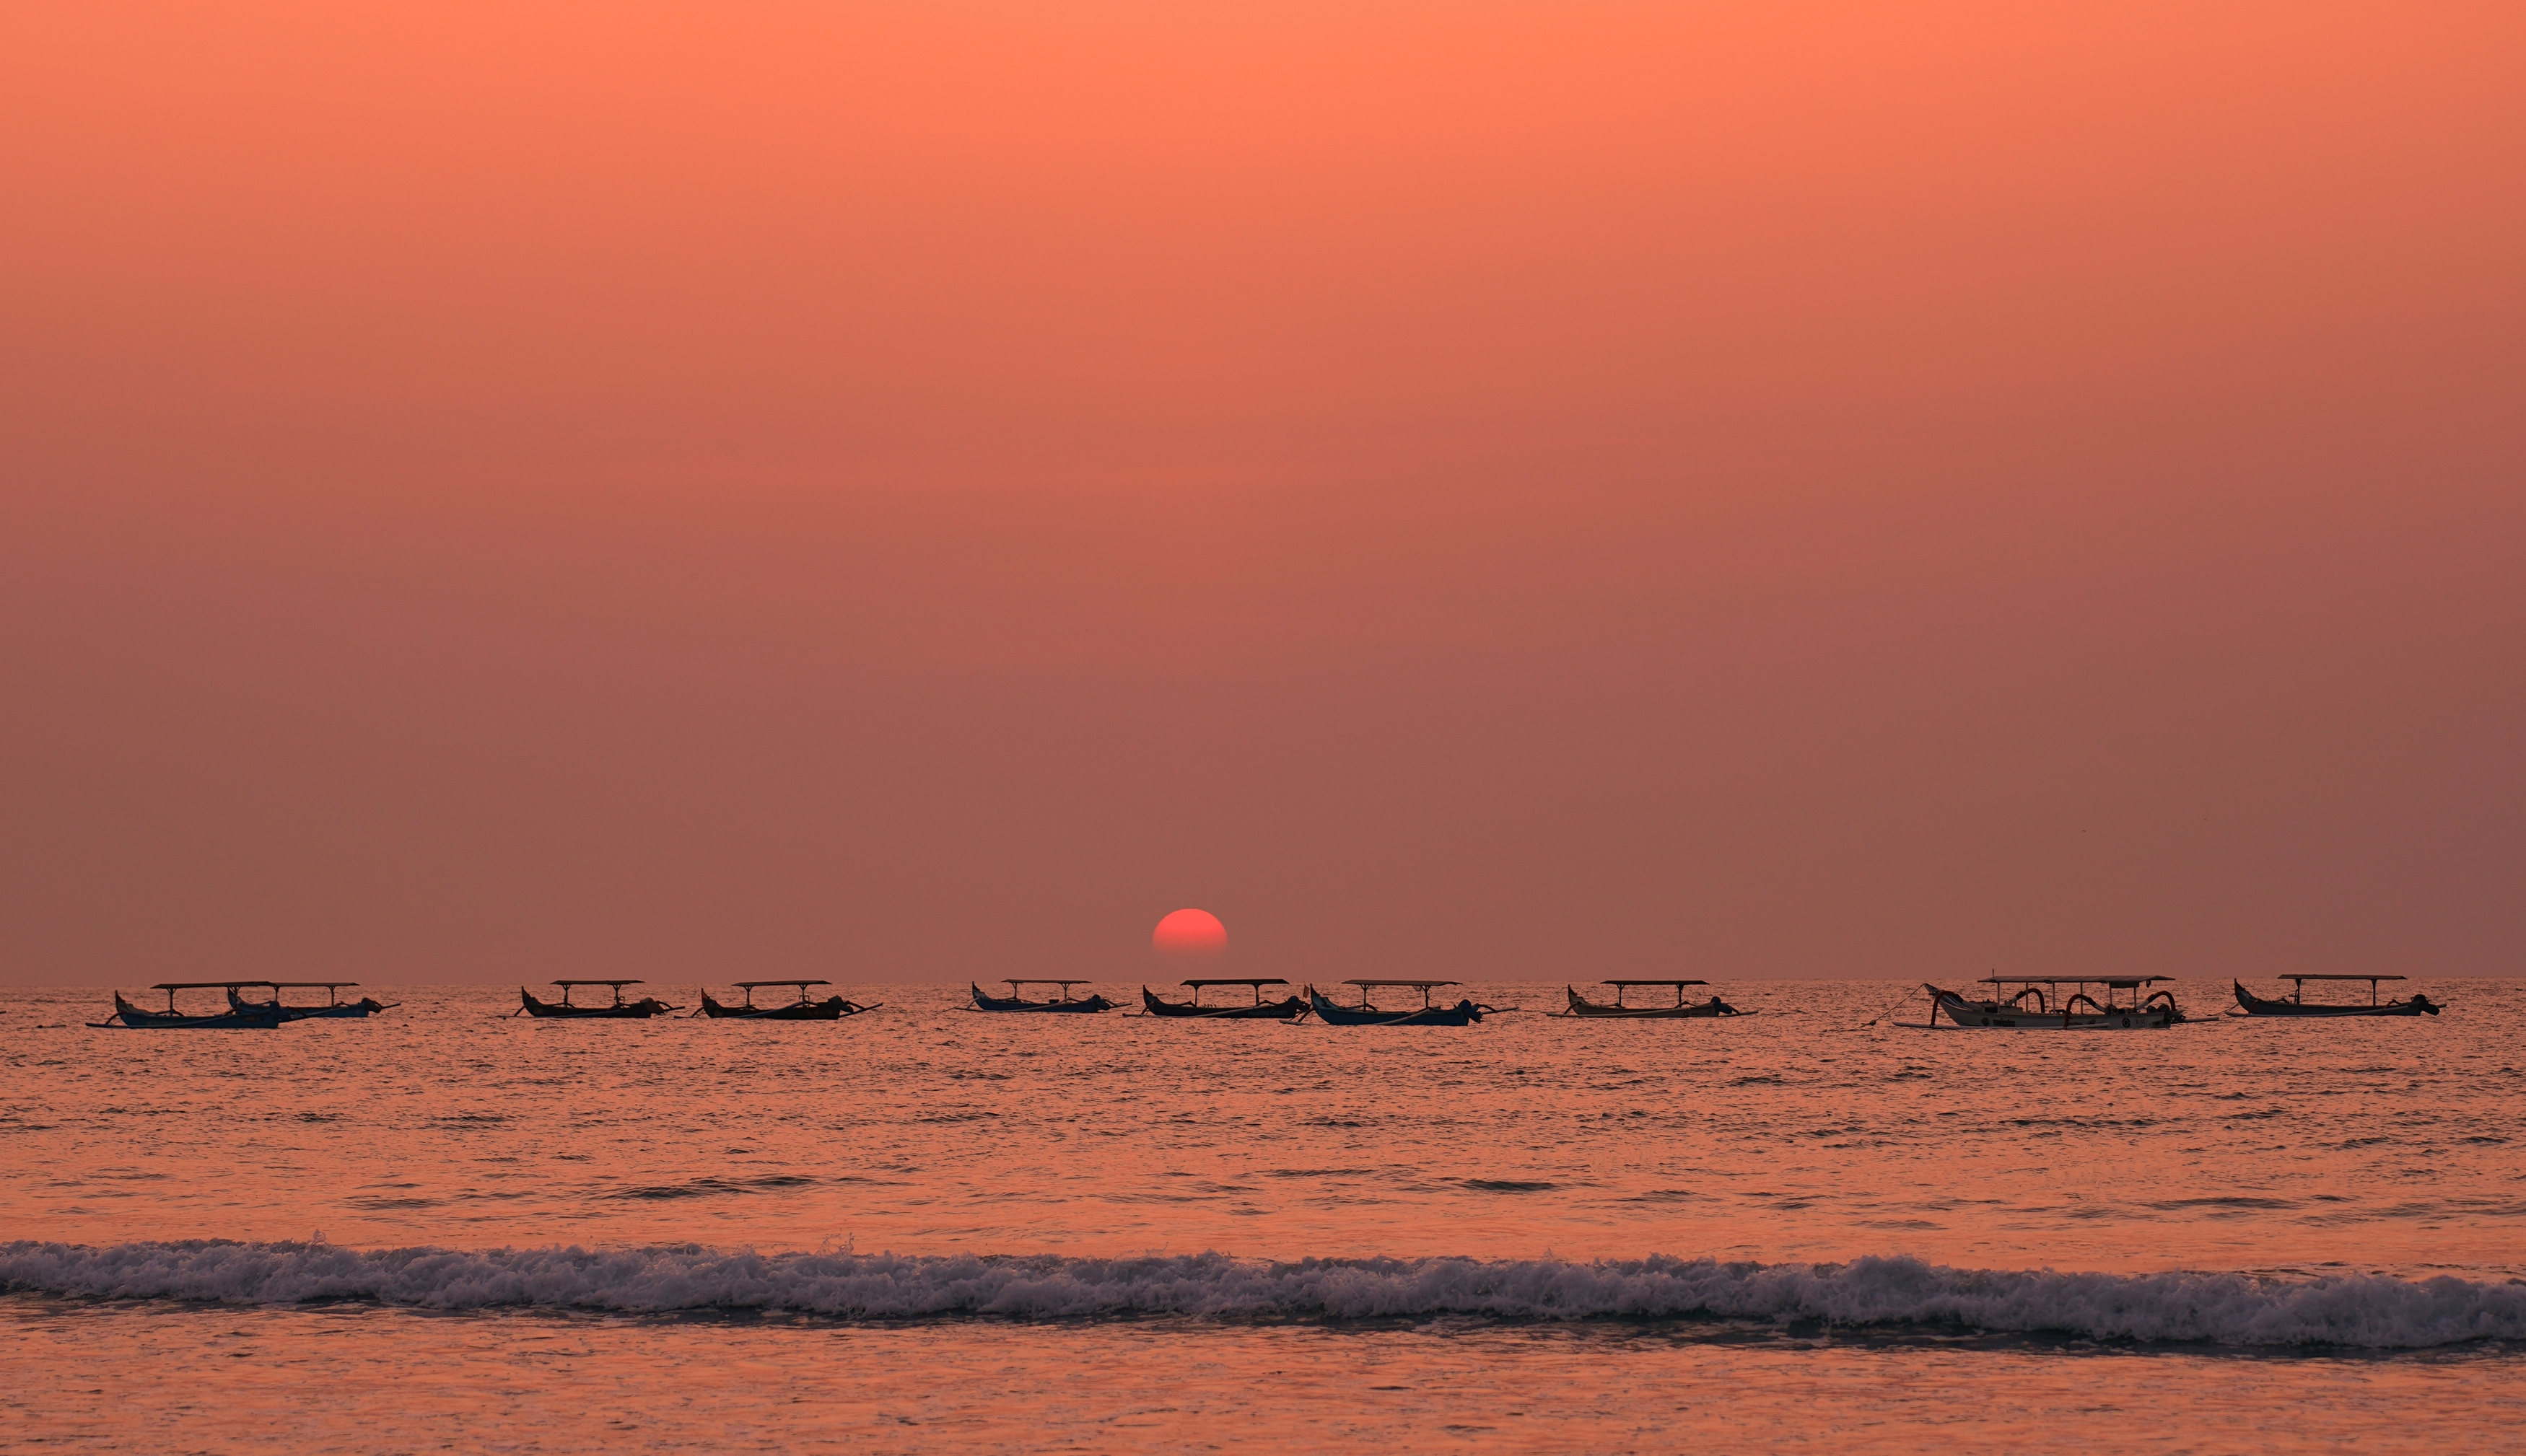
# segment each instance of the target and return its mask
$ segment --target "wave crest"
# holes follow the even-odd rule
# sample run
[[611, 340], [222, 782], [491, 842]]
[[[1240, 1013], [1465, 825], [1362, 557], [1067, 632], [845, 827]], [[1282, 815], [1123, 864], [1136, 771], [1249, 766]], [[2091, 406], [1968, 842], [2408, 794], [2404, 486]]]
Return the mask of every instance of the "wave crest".
[[1961, 1270], [1904, 1257], [1863, 1257], [1844, 1264], [1757, 1264], [1667, 1257], [1588, 1262], [1441, 1258], [1246, 1262], [1216, 1254], [1132, 1258], [731, 1252], [690, 1245], [609, 1251], [558, 1247], [463, 1251], [428, 1247], [364, 1251], [324, 1244], [193, 1240], [92, 1246], [26, 1241], [0, 1244], [0, 1290], [62, 1297], [270, 1304], [355, 1300], [437, 1310], [533, 1306], [638, 1314], [762, 1309], [883, 1322], [976, 1316], [1030, 1320], [1144, 1316], [1334, 1322], [1449, 1317], [1518, 1321], [1686, 1319], [1817, 1323], [1849, 1329], [1920, 1327], [2251, 1346], [2333, 1345], [2418, 1349], [2471, 1341], [2526, 1339], [2526, 1283], [2349, 1276], [2289, 1280], [2238, 1274], [2117, 1275]]

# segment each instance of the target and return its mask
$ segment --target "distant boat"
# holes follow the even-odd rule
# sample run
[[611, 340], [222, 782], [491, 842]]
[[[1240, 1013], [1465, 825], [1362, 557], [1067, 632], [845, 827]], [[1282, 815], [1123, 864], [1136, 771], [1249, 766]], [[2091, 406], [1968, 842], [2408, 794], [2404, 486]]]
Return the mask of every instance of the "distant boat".
[[[1993, 975], [1979, 981], [1994, 988], [1982, 1001], [1924, 983], [1933, 1005], [1926, 1023], [1894, 1023], [1914, 1029], [2163, 1029], [2187, 1020], [2168, 991], [2147, 991], [2147, 987], [2172, 978], [2005, 978]], [[2087, 993], [2090, 986], [2101, 987], [2105, 995], [2101, 1002]], [[2069, 994], [2055, 1002], [2062, 986], [2072, 987]], [[1939, 1025], [1942, 1012], [1948, 1018], [1948, 1026]], [[2019, 989], [2004, 996], [2000, 992], [2011, 985]]]
[[[361, 1019], [397, 1006], [401, 1003], [381, 1003], [369, 996], [347, 1004], [337, 996], [341, 986], [357, 986], [357, 982], [304, 982], [241, 981], [227, 985], [227, 1001], [232, 1010], [239, 1012], [277, 1011], [282, 1023], [312, 1019]], [[328, 994], [328, 1003], [323, 1006], [294, 1007], [280, 1004], [279, 991], [292, 988], [325, 988]], [[269, 1002], [252, 1002], [238, 996], [240, 986], [270, 988], [274, 999]]]
[[[1702, 979], [1623, 979], [1598, 982], [1616, 988], [1616, 999], [1611, 1005], [1586, 1000], [1572, 986], [1564, 986], [1569, 1001], [1566, 1011], [1551, 1014], [1558, 1018], [1657, 1019], [1704, 1019], [1755, 1015], [1731, 1006], [1714, 993], [1708, 1001], [1690, 1005], [1684, 998], [1684, 987], [1710, 984]], [[1673, 987], [1676, 996], [1673, 1006], [1633, 1006], [1624, 1004], [1624, 994], [1630, 987]]]
[[[701, 1007], [692, 1015], [720, 1019], [793, 1021], [831, 1021], [876, 1009], [876, 1004], [860, 1005], [835, 994], [823, 1000], [809, 1000], [807, 987], [833, 984], [827, 979], [797, 980], [762, 980], [732, 983], [745, 993], [742, 1005], [730, 1006], [717, 1002], [704, 987], [700, 992]], [[798, 1000], [785, 1006], [756, 1007], [751, 1000], [754, 989], [763, 987], [795, 987]]]
[[[558, 979], [550, 983], [563, 988], [563, 997], [559, 1003], [543, 1002], [521, 987], [522, 1007], [511, 1016], [523, 1014], [537, 1018], [580, 1019], [646, 1019], [681, 1009], [646, 995], [629, 1003], [623, 999], [622, 986], [645, 983], [637, 979]], [[590, 985], [610, 987], [613, 994], [612, 1004], [603, 1006], [586, 1006], [572, 1004], [572, 988]]]
[[[1114, 1009], [1118, 1004], [1094, 992], [1085, 998], [1072, 998], [1070, 987], [1086, 981], [1038, 979], [1014, 979], [1003, 982], [1010, 987], [1010, 996], [993, 997], [980, 991], [978, 983], [970, 986], [975, 1010], [989, 1012], [1056, 1013], [1094, 1013]], [[1031, 1001], [1023, 999], [1021, 987], [1031, 984], [1054, 985], [1060, 988], [1060, 998], [1050, 1001]]]
[[[1180, 982], [1193, 992], [1191, 1002], [1181, 1003], [1164, 1000], [1142, 985], [1143, 1007], [1148, 1015], [1172, 1018], [1278, 1020], [1293, 1021], [1309, 1013], [1306, 1001], [1294, 994], [1276, 1001], [1264, 1002], [1259, 991], [1266, 985], [1286, 986], [1289, 982], [1281, 979], [1199, 979]], [[1201, 989], [1217, 985], [1247, 986], [1253, 990], [1253, 1004], [1244, 1007], [1200, 1005]]]
[[[2277, 977], [2297, 984], [2296, 995], [2287, 999], [2264, 999], [2249, 992], [2239, 982], [2232, 982], [2240, 1009], [2230, 1016], [2337, 1018], [2342, 1017], [2404, 1017], [2441, 1014], [2442, 1006], [2417, 993], [2406, 999], [2378, 1001], [2378, 983], [2386, 979], [2401, 980], [2408, 978], [2393, 975], [2369, 976], [2339, 974], [2311, 974]], [[2327, 1003], [2307, 1004], [2303, 1002], [2304, 982], [2311, 980], [2328, 981], [2340, 980], [2368, 982], [2371, 989], [2371, 1003]]]
[[[1461, 1027], [1481, 1022], [1485, 1014], [1515, 1010], [1519, 1008], [1496, 1008], [1462, 999], [1452, 1006], [1432, 1005], [1429, 993], [1436, 988], [1461, 984], [1452, 980], [1386, 979], [1348, 979], [1341, 983], [1360, 989], [1360, 1005], [1351, 1008], [1337, 1004], [1312, 985], [1305, 988], [1311, 1012], [1331, 1026], [1439, 1026]], [[1373, 988], [1404, 988], [1418, 990], [1423, 1004], [1417, 1009], [1395, 1012], [1384, 1011], [1369, 1004], [1368, 991]]]
[[195, 982], [191, 983], [154, 983], [151, 988], [167, 993], [168, 1009], [162, 1013], [133, 1008], [117, 990], [114, 994], [116, 1012], [107, 1022], [86, 1025], [92, 1029], [127, 1028], [142, 1029], [269, 1029], [281, 1026], [283, 1019], [277, 1008], [248, 1006], [242, 1010], [232, 1005], [227, 1012], [199, 1015], [177, 1012], [174, 993], [179, 990], [227, 988], [230, 982]]

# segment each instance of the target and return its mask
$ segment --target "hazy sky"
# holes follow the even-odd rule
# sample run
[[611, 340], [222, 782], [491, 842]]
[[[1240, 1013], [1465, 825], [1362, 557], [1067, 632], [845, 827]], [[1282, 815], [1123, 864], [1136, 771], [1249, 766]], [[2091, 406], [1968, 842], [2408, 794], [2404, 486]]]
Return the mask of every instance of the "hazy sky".
[[1517, 977], [2519, 971], [2526, 922], [2526, 10], [2512, 4], [438, 4], [12, 5], [0, 26], [0, 979], [133, 982], [232, 974], [446, 979], [1151, 976], [1150, 926], [1184, 904], [1227, 921], [1236, 975]]

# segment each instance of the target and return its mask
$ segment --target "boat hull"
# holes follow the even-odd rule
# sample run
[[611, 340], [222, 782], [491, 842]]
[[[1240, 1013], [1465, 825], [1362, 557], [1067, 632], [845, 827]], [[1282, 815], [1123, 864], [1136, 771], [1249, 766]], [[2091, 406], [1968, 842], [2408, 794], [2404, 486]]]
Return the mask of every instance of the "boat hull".
[[356, 1003], [337, 1003], [321, 1007], [292, 1007], [271, 1003], [248, 1002], [230, 990], [227, 994], [232, 1011], [243, 1013], [276, 1012], [281, 1023], [315, 1019], [364, 1019], [390, 1007], [367, 997]]
[[1739, 1010], [1715, 996], [1708, 1002], [1679, 1006], [1639, 1008], [1591, 1002], [1578, 994], [1574, 987], [1565, 987], [1569, 1005], [1557, 1016], [1571, 1018], [1641, 1020], [1710, 1019], [1729, 1018], [1757, 1014]]
[[1332, 1026], [1429, 1026], [1461, 1027], [1479, 1023], [1483, 1014], [1482, 1008], [1468, 1000], [1460, 1000], [1455, 1006], [1418, 1008], [1405, 1012], [1389, 1012], [1339, 1005], [1309, 986], [1309, 1008], [1319, 1019]]
[[704, 993], [701, 999], [701, 1014], [712, 1019], [727, 1019], [780, 1021], [836, 1021], [845, 1016], [860, 1014], [876, 1007], [859, 1005], [839, 996], [831, 997], [823, 1001], [798, 1003], [779, 1007], [726, 1006]]
[[228, 1012], [197, 1016], [175, 1013], [151, 1013], [132, 1006], [117, 993], [115, 997], [117, 1012], [104, 1023], [87, 1024], [91, 1029], [273, 1029], [282, 1024], [283, 1018], [271, 1010], [260, 1008], [232, 1009]]
[[2443, 1007], [2422, 996], [2373, 1005], [2305, 1005], [2292, 1001], [2261, 998], [2248, 991], [2240, 983], [2233, 983], [2240, 1010], [2233, 1014], [2250, 1017], [2330, 1018], [2360, 1017], [2410, 1017], [2439, 1014]]
[[522, 988], [522, 1010], [529, 1016], [541, 1019], [649, 1019], [676, 1009], [650, 996], [633, 1002], [598, 1007], [584, 1007], [564, 1003], [544, 1003]]
[[1305, 1000], [1293, 995], [1279, 1001], [1241, 1007], [1202, 1007], [1161, 999], [1144, 986], [1142, 990], [1144, 1009], [1149, 1015], [1172, 1018], [1227, 1020], [1294, 1020], [1307, 1014], [1309, 1009]]
[[1016, 997], [993, 997], [981, 992], [977, 984], [970, 987], [976, 1010], [990, 1012], [1057, 1014], [1089, 1014], [1115, 1009], [1118, 1005], [1098, 994], [1077, 1000], [1057, 1002], [1032, 1002]]
[[[1932, 987], [1935, 1010], [1929, 1024], [1897, 1023], [1903, 1026], [1965, 1029], [2089, 1030], [2164, 1029], [2183, 1018], [2170, 1001], [2146, 1007], [2081, 1011], [2027, 1010], [2023, 1006], [1993, 1002], [1973, 1002], [1953, 992]], [[1948, 1028], [1938, 1026], [1942, 1014], [1948, 1019]]]

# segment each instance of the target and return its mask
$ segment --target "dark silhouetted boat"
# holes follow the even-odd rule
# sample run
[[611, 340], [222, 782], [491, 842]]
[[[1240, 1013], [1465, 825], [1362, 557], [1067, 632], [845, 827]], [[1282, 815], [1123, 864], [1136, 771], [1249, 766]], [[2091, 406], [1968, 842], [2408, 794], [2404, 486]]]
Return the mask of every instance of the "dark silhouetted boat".
[[220, 989], [246, 982], [196, 982], [188, 983], [156, 983], [150, 988], [166, 992], [168, 1004], [166, 1012], [147, 1011], [130, 1005], [117, 990], [114, 994], [116, 1010], [106, 1023], [84, 1024], [91, 1028], [242, 1029], [271, 1029], [282, 1024], [283, 1019], [276, 1008], [268, 1006], [238, 1008], [232, 1004], [226, 1012], [198, 1015], [181, 1013], [176, 1010], [175, 993], [179, 990]]
[[[822, 1000], [810, 1000], [807, 987], [833, 984], [827, 979], [801, 979], [797, 980], [762, 980], [732, 983], [744, 993], [742, 1005], [731, 1006], [717, 1002], [704, 987], [700, 992], [700, 1008], [692, 1015], [712, 1018], [777, 1021], [831, 1021], [876, 1009], [878, 1004], [861, 1005], [834, 994]], [[759, 1007], [752, 1002], [753, 990], [764, 987], [794, 987], [798, 997], [792, 1004]]]
[[[369, 996], [355, 1002], [343, 1002], [338, 995], [339, 987], [357, 986], [357, 982], [306, 982], [241, 981], [227, 986], [227, 1000], [232, 1010], [239, 1012], [277, 1011], [282, 1023], [313, 1019], [362, 1019], [395, 1007], [401, 1003], [381, 1003]], [[279, 1000], [282, 989], [321, 988], [328, 990], [328, 1004], [321, 1006], [287, 1006]], [[249, 1001], [238, 994], [240, 988], [270, 988], [274, 998], [268, 1002]]]
[[[1311, 984], [1305, 989], [1311, 1012], [1326, 1024], [1336, 1026], [1439, 1026], [1459, 1027], [1480, 1023], [1485, 1015], [1519, 1009], [1490, 1007], [1463, 998], [1452, 1006], [1432, 1005], [1429, 993], [1436, 988], [1461, 984], [1451, 980], [1387, 979], [1348, 979], [1341, 983], [1360, 989], [1360, 1005], [1353, 1007], [1339, 1006]], [[1367, 996], [1371, 988], [1405, 988], [1419, 991], [1423, 1006], [1407, 1011], [1385, 1011], [1371, 1005]]]
[[[1092, 1013], [1115, 1009], [1118, 1004], [1094, 992], [1085, 998], [1072, 998], [1070, 987], [1086, 981], [1040, 979], [1013, 979], [1005, 981], [1011, 992], [1007, 997], [993, 997], [980, 991], [978, 983], [971, 986], [975, 1010], [989, 1012], [1035, 1013]], [[1059, 999], [1050, 1001], [1032, 1001], [1024, 999], [1020, 988], [1030, 984], [1053, 985], [1060, 989]]]
[[[2297, 984], [2294, 997], [2283, 999], [2265, 999], [2252, 994], [2239, 982], [2232, 982], [2239, 1009], [2230, 1016], [2330, 1018], [2352, 1017], [2404, 1017], [2441, 1014], [2442, 1006], [2417, 993], [2408, 998], [2379, 1002], [2378, 982], [2389, 979], [2401, 980], [2407, 978], [2393, 975], [2371, 976], [2342, 974], [2311, 974], [2277, 977]], [[2366, 981], [2371, 987], [2371, 1003], [2304, 1003], [2304, 982], [2311, 981]]]
[[[1689, 1003], [1684, 998], [1684, 987], [1710, 984], [1702, 979], [1609, 979], [1599, 983], [1616, 988], [1613, 1004], [1590, 1002], [1569, 985], [1565, 987], [1568, 998], [1567, 1010], [1551, 1014], [1558, 1018], [1649, 1019], [1706, 1019], [1755, 1015], [1728, 1004], [1714, 993], [1706, 1002]], [[1639, 1006], [1625, 1004], [1624, 997], [1628, 988], [1641, 987], [1672, 987], [1675, 1004]]]
[[[2149, 986], [2172, 978], [2007, 978], [1993, 976], [1980, 981], [1994, 989], [1981, 1001], [1924, 983], [1933, 1005], [1925, 1023], [1896, 1022], [1893, 1025], [1928, 1029], [2164, 1029], [2187, 1020], [2168, 991], [2147, 991]], [[2087, 993], [2091, 985], [2103, 989], [2102, 1001]], [[2062, 997], [2063, 985], [2072, 989]]]
[[[1149, 1015], [1173, 1018], [1271, 1020], [1293, 1021], [1309, 1013], [1307, 1003], [1295, 994], [1268, 1003], [1261, 998], [1261, 987], [1288, 985], [1283, 979], [1198, 979], [1180, 982], [1192, 991], [1192, 999], [1187, 1004], [1160, 999], [1143, 984], [1142, 991], [1144, 1011]], [[1203, 1006], [1200, 1002], [1202, 988], [1222, 985], [1251, 987], [1253, 1002], [1247, 1006]]]
[[[523, 1014], [537, 1018], [570, 1019], [646, 1019], [681, 1009], [650, 996], [628, 1002], [623, 999], [622, 986], [645, 983], [637, 979], [557, 979], [551, 983], [563, 989], [563, 998], [557, 1003], [541, 1001], [521, 987], [522, 1007], [511, 1016]], [[574, 1005], [571, 1000], [573, 988], [589, 985], [610, 987], [613, 994], [612, 1004], [600, 1006]]]

